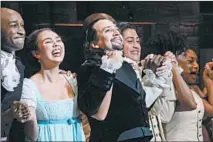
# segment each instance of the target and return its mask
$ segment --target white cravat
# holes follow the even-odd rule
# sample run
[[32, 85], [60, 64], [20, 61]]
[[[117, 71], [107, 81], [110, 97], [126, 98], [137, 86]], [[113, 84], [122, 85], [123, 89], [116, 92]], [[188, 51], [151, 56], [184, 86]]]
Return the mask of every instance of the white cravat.
[[15, 63], [16, 60], [15, 59], [13, 54], [6, 52], [1, 50], [1, 79], [2, 85], [6, 90], [10, 91], [14, 91], [14, 88], [19, 84], [20, 80], [20, 75]]

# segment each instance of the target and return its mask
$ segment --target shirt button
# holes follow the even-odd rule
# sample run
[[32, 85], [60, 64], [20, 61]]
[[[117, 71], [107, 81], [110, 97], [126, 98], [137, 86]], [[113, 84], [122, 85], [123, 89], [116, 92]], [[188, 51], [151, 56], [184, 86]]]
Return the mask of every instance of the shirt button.
[[198, 113], [201, 113], [201, 110], [199, 110]]
[[201, 135], [200, 133], [199, 137], [203, 136]]

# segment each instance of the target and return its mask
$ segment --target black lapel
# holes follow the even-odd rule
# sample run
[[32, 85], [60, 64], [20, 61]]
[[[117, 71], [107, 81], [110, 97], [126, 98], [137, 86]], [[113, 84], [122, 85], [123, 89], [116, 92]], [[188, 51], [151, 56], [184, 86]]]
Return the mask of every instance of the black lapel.
[[136, 88], [136, 84], [137, 78], [136, 74], [131, 65], [124, 61], [122, 66], [118, 71], [117, 69], [115, 78], [124, 84], [131, 88], [135, 91], [139, 93], [140, 95], [140, 91]]
[[17, 57], [16, 58], [16, 66], [21, 76], [24, 76], [24, 73], [25, 67], [22, 63], [20, 59]]

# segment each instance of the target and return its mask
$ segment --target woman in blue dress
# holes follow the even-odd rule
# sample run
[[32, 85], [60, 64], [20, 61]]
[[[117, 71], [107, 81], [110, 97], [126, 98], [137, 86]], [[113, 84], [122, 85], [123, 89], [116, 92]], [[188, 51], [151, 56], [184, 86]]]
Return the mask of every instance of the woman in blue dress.
[[[30, 35], [27, 41], [26, 46], [27, 63], [34, 65], [34, 61], [38, 62], [40, 70], [34, 70], [33, 75], [29, 78], [24, 79], [23, 87], [23, 91], [21, 101], [26, 103], [29, 107], [29, 110], [24, 110], [26, 115], [21, 116], [22, 123], [26, 126], [24, 127], [27, 138], [32, 141], [85, 141], [85, 138], [81, 121], [80, 116], [80, 112], [77, 106], [77, 81], [71, 75], [67, 76], [59, 73], [60, 72], [59, 65], [63, 60], [65, 52], [64, 44], [59, 35], [50, 29], [46, 28], [44, 29], [36, 30]], [[32, 66], [26, 66], [29, 67], [25, 70], [32, 69]]]

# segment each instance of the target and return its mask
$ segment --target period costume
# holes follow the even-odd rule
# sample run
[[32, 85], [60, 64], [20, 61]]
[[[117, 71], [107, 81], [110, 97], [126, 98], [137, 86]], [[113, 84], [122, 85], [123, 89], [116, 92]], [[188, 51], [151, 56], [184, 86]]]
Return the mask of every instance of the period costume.
[[80, 117], [80, 112], [77, 106], [77, 84], [76, 80], [71, 78], [67, 78], [75, 93], [75, 97], [73, 98], [66, 99], [53, 101], [48, 101], [42, 98], [39, 92], [39, 91], [33, 81], [30, 79], [25, 78], [24, 80], [23, 89], [23, 93], [21, 99], [21, 101], [26, 102], [28, 105], [36, 108], [36, 113], [38, 128], [38, 137], [36, 141], [85, 141], [85, 137], [84, 135], [83, 128]]
[[[1, 115], [3, 115], [5, 112], [9, 110], [11, 106], [14, 101], [20, 101], [22, 89], [23, 80], [24, 76], [24, 70], [25, 68], [20, 59], [11, 53], [1, 50]], [[24, 138], [24, 136], [23, 125], [17, 121], [10, 118], [7, 118], [3, 119], [4, 117], [2, 116], [1, 123], [1, 137], [5, 137], [2, 139], [6, 140], [6, 139], [11, 142], [23, 142]], [[9, 135], [9, 140], [8, 138]]]
[[[143, 65], [139, 67], [137, 63], [134, 61], [130, 59], [125, 57], [124, 60], [131, 64], [141, 82], [142, 85], [146, 93], [146, 105], [149, 110], [148, 114], [149, 118], [149, 122], [153, 137], [150, 141], [166, 141], [164, 134], [162, 123], [168, 123], [171, 119], [174, 113], [176, 101], [176, 98], [174, 88], [172, 81], [172, 79], [171, 68], [167, 70], [165, 75], [158, 77], [149, 69], [144, 69]], [[142, 79], [142, 70], [147, 73], [146, 74]]]
[[[103, 60], [101, 60], [102, 55], [101, 52], [97, 52], [89, 57], [82, 65], [78, 74], [78, 88], [79, 86], [78, 104], [81, 111], [86, 114], [90, 123], [91, 129], [90, 142], [103, 142], [126, 141], [139, 141], [148, 142], [152, 138], [152, 134], [150, 130], [148, 119], [148, 110], [146, 106], [145, 99], [146, 95], [142, 86], [135, 72], [129, 63], [123, 61], [120, 68], [115, 72], [111, 73], [101, 68]], [[98, 110], [106, 94], [110, 89], [113, 83], [112, 96], [110, 106], [105, 120], [101, 121], [95, 119], [91, 116], [95, 114]]]
[[165, 130], [166, 140], [171, 141], [203, 141], [202, 126], [202, 121], [204, 114], [204, 107], [203, 102], [199, 95], [195, 92], [192, 90], [191, 89], [194, 98], [197, 105], [197, 107], [195, 110], [187, 111], [182, 111], [180, 112], [176, 111], [173, 116], [171, 121], [165, 125]]

